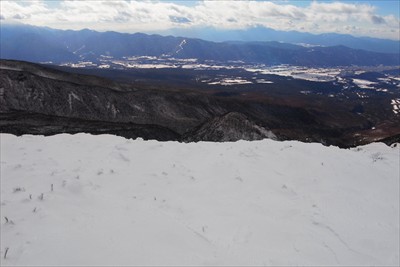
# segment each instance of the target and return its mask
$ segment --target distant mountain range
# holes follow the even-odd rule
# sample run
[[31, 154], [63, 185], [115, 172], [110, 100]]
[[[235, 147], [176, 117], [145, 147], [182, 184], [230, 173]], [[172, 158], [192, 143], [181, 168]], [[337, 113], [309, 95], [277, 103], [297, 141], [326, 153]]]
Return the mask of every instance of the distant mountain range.
[[[288, 64], [304, 66], [313, 66], [386, 65], [400, 65], [399, 53], [381, 53], [349, 48], [342, 45], [323, 47], [306, 47], [298, 45], [275, 42], [213, 42], [183, 37], [179, 37], [155, 35], [149, 35], [141, 33], [129, 34], [113, 32], [98, 32], [86, 29], [81, 31], [61, 30], [35, 26], [2, 24], [0, 46], [2, 59], [11, 59], [35, 62], [51, 62], [55, 64], [84, 61], [99, 62], [102, 57], [111, 57], [117, 59], [133, 56], [151, 56], [163, 58], [174, 58], [183, 59], [194, 58], [200, 61], [206, 60], [225, 61], [240, 61], [252, 63], [260, 63], [272, 65], [279, 64]], [[328, 44], [333, 35], [325, 40]], [[338, 37], [336, 43], [340, 42]]]
[[399, 53], [400, 49], [400, 41], [391, 40], [367, 37], [356, 37], [346, 34], [329, 33], [319, 34], [313, 34], [304, 32], [292, 31], [279, 31], [269, 28], [259, 26], [241, 30], [222, 30], [209, 27], [194, 29], [189, 29], [179, 28], [163, 31], [157, 33], [164, 35], [183, 36], [193, 38], [199, 38], [205, 40], [216, 42], [233, 41], [249, 42], [258, 41], [266, 42], [273, 41], [296, 44], [307, 46], [336, 46], [341, 45], [355, 49], [360, 49], [374, 52], [389, 53]]

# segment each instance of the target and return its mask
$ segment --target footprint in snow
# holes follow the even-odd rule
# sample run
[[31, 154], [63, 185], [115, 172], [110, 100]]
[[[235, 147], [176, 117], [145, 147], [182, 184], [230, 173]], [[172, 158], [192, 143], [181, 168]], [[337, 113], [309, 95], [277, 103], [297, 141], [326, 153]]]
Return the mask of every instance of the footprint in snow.
[[21, 164], [17, 164], [14, 168], [14, 169], [18, 169], [22, 168], [22, 165]]
[[243, 180], [240, 176], [236, 176], [238, 177], [235, 177], [235, 179], [241, 182], [243, 182]]
[[130, 161], [128, 157], [121, 153], [118, 153], [118, 158], [126, 162], [129, 162]]
[[287, 185], [283, 184], [281, 188], [282, 188], [282, 190], [286, 193], [284, 194], [289, 194], [295, 196], [298, 194], [292, 189], [290, 187], [289, 189]]

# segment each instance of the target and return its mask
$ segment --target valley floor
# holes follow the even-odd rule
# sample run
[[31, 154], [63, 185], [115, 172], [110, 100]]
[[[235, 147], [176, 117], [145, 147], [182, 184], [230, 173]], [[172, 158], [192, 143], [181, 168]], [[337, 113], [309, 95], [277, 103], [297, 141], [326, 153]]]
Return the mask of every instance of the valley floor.
[[399, 178], [400, 148], [377, 143], [351, 149], [342, 149], [315, 144], [307, 144], [294, 141], [280, 142], [269, 140], [228, 143], [183, 143], [131, 140], [111, 135], [63, 134], [49, 137], [25, 135], [20, 137], [1, 133], [1, 265], [5, 266], [142, 265], [262, 265], [271, 266], [286, 265], [340, 265], [344, 266], [361, 265], [399, 265]]

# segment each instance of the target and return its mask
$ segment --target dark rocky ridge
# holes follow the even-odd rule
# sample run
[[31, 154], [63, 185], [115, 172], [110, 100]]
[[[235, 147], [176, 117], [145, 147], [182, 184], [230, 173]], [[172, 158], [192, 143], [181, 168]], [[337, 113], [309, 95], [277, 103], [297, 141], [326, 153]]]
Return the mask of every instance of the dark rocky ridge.
[[267, 138], [270, 139], [276, 139], [276, 136], [270, 131], [248, 119], [245, 115], [237, 112], [230, 112], [225, 115], [213, 118], [195, 129], [187, 133], [183, 137], [183, 141], [188, 142], [206, 141], [221, 142], [244, 140], [259, 140]]
[[234, 98], [218, 97], [188, 90], [160, 90], [143, 88], [134, 84], [121, 84], [96, 77], [69, 73], [56, 70], [30, 63], [14, 61], [0, 60], [0, 132], [19, 134], [39, 134], [48, 135], [60, 133], [69, 133], [86, 132], [96, 134], [109, 133], [131, 138], [141, 137], [146, 139], [190, 141], [220, 141], [244, 139], [253, 140], [271, 136], [269, 130], [280, 140], [292, 139], [309, 142], [318, 142], [346, 147], [366, 143], [353, 137], [352, 133], [372, 127], [364, 117], [356, 117], [341, 123], [337, 121], [333, 124], [329, 115], [304, 108], [267, 103], [262, 101]]
[[141, 90], [136, 88], [117, 84], [107, 81], [104, 86], [100, 86], [102, 79], [88, 76], [66, 73], [27, 63], [20, 63], [13, 61], [1, 61], [0, 93], [1, 131], [19, 134], [27, 133], [48, 135], [63, 132], [75, 133], [79, 132], [102, 133], [112, 133], [128, 137], [142, 137], [146, 139], [169, 140], [179, 140], [180, 136], [213, 117], [222, 115], [233, 109], [238, 110], [245, 106], [239, 103], [231, 103], [224, 100], [202, 94], [190, 92], [176, 92], [152, 90]]
[[116, 91], [109, 88], [71, 83], [38, 76], [24, 71], [2, 70], [0, 81], [3, 94], [0, 99], [0, 112], [22, 111], [52, 116], [72, 118], [93, 121], [159, 125], [170, 129], [181, 134], [198, 125], [198, 123], [214, 116], [226, 113], [227, 109], [216, 103], [215, 99], [199, 94], [166, 92], [153, 90], [149, 91], [144, 90], [130, 91]]
[[111, 134], [135, 139], [139, 137], [149, 140], [170, 141], [176, 141], [180, 140], [180, 135], [167, 128], [155, 125], [138, 124], [130, 123], [119, 123], [99, 121], [89, 121], [81, 119], [55, 116], [41, 114], [21, 111], [12, 111], [14, 112], [0, 113], [0, 132], [11, 133], [17, 135], [30, 134], [47, 136], [62, 133], [69, 133], [71, 134], [83, 132], [96, 135], [99, 134]]

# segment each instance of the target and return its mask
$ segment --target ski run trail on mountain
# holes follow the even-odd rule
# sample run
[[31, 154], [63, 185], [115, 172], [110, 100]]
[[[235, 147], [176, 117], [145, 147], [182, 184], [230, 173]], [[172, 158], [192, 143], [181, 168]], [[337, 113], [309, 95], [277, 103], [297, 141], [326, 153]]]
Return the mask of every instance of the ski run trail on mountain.
[[179, 266], [196, 265], [275, 266], [284, 265], [327, 266], [399, 265], [399, 147], [377, 143], [350, 149], [324, 146], [320, 144], [291, 141], [280, 142], [271, 140], [218, 143], [205, 142], [188, 143], [130, 140], [110, 135], [62, 134], [49, 137], [25, 135], [20, 137], [1, 133], [1, 266], [9, 266], [86, 266], [160, 265]]

